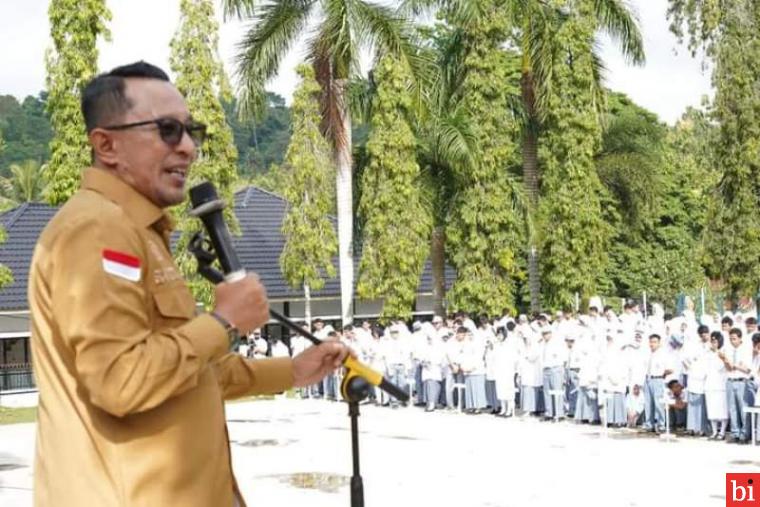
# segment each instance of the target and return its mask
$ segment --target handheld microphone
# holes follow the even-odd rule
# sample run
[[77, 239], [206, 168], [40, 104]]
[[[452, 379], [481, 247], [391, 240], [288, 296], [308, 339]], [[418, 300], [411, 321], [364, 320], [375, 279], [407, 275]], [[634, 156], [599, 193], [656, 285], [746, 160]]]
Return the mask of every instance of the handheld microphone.
[[[220, 199], [214, 186], [211, 182], [204, 182], [190, 189], [190, 197], [192, 206], [191, 215], [201, 219], [208, 234], [223, 271], [223, 279], [228, 282], [234, 282], [245, 277], [246, 273], [233, 247], [231, 237], [223, 216], [224, 201]], [[386, 379], [379, 373], [350, 356], [344, 360], [344, 366], [399, 400], [405, 402], [409, 400], [409, 394]], [[270, 315], [291, 330], [310, 340], [315, 345], [320, 345], [322, 341], [306, 330], [298, 326], [288, 318], [270, 309]], [[202, 266], [201, 274], [214, 283], [219, 283], [222, 279], [222, 274], [209, 266]], [[196, 255], [200, 265], [202, 260]]]

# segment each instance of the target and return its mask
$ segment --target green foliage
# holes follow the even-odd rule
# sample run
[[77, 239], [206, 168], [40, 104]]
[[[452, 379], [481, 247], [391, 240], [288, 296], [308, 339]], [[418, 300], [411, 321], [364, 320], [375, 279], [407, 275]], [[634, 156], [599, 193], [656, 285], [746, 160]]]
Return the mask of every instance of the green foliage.
[[362, 177], [362, 196], [358, 210], [363, 216], [363, 245], [357, 293], [361, 297], [370, 299], [383, 298], [384, 302], [381, 319], [410, 318], [424, 262], [429, 252], [428, 244], [432, 223], [431, 217], [422, 205], [418, 181], [420, 170], [416, 160], [416, 144], [414, 135], [407, 119], [413, 102], [408, 92], [410, 80], [409, 72], [404, 63], [390, 56], [384, 56], [375, 67], [377, 91], [373, 101], [369, 138], [366, 145], [369, 161]]
[[10, 167], [10, 177], [4, 178], [0, 176], [0, 195], [16, 204], [27, 202], [41, 202], [47, 187], [47, 165], [40, 165], [36, 160], [28, 160], [20, 164], [12, 164]]
[[[199, 148], [199, 155], [191, 170], [191, 185], [203, 181], [209, 181], [215, 184], [221, 198], [226, 202], [225, 217], [232, 232], [239, 230], [233, 212], [233, 190], [237, 177], [236, 163], [237, 155], [231, 130], [226, 121], [221, 99], [230, 97], [231, 93], [218, 52], [218, 25], [215, 20], [213, 3], [209, 0], [182, 0], [180, 4], [180, 23], [171, 45], [170, 65], [177, 77], [175, 83], [179, 91], [184, 95], [193, 118], [207, 125], [208, 138]], [[176, 248], [177, 261], [184, 274], [189, 277], [195, 272], [196, 264], [186, 248], [192, 234], [201, 229], [201, 222], [187, 214], [185, 206], [174, 209], [182, 234]], [[190, 285], [197, 299], [207, 304], [211, 301], [213, 291], [210, 285], [195, 275], [190, 278]]]
[[274, 93], [266, 92], [266, 107], [260, 118], [249, 117], [241, 118], [237, 113], [238, 101], [234, 98], [223, 103], [228, 121], [233, 132], [236, 147], [239, 154], [238, 165], [240, 175], [244, 177], [266, 174], [273, 164], [282, 164], [290, 136], [290, 109], [286, 106], [283, 97]]
[[35, 160], [40, 163], [46, 162], [50, 157], [49, 144], [52, 138], [52, 131], [46, 110], [47, 94], [43, 92], [37, 97], [29, 96], [25, 98], [21, 104], [11, 95], [0, 96], [0, 131], [5, 139], [6, 145], [5, 151], [0, 151], [0, 176], [8, 176], [9, 166], [29, 160]]
[[571, 11], [558, 27], [555, 37], [558, 49], [553, 66], [552, 88], [546, 120], [545, 144], [542, 148], [544, 167], [539, 210], [539, 246], [541, 263], [543, 303], [550, 308], [574, 307], [576, 291], [584, 301], [598, 292], [606, 272], [611, 229], [602, 216], [602, 189], [593, 160], [600, 147], [601, 129], [593, 90], [595, 78], [592, 48], [594, 39], [595, 21], [593, 14], [593, 0], [580, 0], [566, 6]]
[[477, 141], [472, 168], [456, 167], [456, 195], [450, 221], [446, 229], [448, 255], [457, 272], [457, 278], [448, 296], [450, 308], [468, 310], [496, 315], [504, 308], [515, 309], [515, 279], [523, 277], [520, 258], [525, 239], [524, 204], [519, 185], [509, 173], [509, 168], [517, 164], [516, 140], [519, 126], [508, 106], [507, 98], [516, 83], [509, 81], [508, 53], [502, 48], [510, 29], [503, 2], [491, 0], [477, 0], [478, 15], [467, 22], [462, 38], [465, 54], [463, 64], [465, 75], [461, 93], [463, 106], [467, 112], [472, 135]]
[[90, 164], [90, 150], [87, 142], [86, 131], [80, 108], [81, 92], [84, 86], [96, 74], [98, 57], [97, 40], [100, 35], [109, 40], [110, 34], [105, 24], [112, 18], [104, 0], [51, 0], [48, 9], [53, 47], [46, 55], [47, 83], [48, 98], [47, 103], [54, 135], [50, 145], [50, 190], [47, 197], [51, 205], [65, 202], [79, 187], [81, 171]]
[[760, 99], [757, 92], [760, 75], [760, 4], [752, 0], [741, 0], [725, 4], [721, 17], [720, 34], [715, 43], [714, 50], [715, 65], [713, 81], [715, 87], [714, 116], [720, 126], [715, 147], [715, 160], [722, 170], [722, 175], [708, 213], [708, 226], [705, 234], [707, 271], [710, 276], [722, 280], [729, 296], [735, 302], [742, 296], [752, 296], [757, 292], [760, 275], [760, 216], [758, 212], [760, 189], [760, 123], [757, 118]]
[[[0, 264], [0, 288], [9, 284], [13, 282], [13, 277], [11, 271], [4, 265]], [[4, 243], [7, 238], [6, 230], [0, 224], [0, 244]], [[4, 148], [5, 144], [1, 135], [0, 138], [0, 155]]]
[[[684, 292], [696, 293], [706, 282], [701, 257], [700, 238], [705, 224], [709, 190], [713, 187], [715, 178], [708, 152], [714, 128], [707, 122], [705, 114], [691, 109], [674, 128], [667, 129], [657, 121], [656, 117], [619, 96], [612, 96], [617, 107], [611, 108], [609, 124], [604, 137], [604, 150], [598, 161], [600, 173], [607, 174], [614, 170], [619, 177], [605, 182], [616, 207], [612, 220], [616, 233], [610, 252], [610, 274], [616, 289], [615, 294], [627, 297], [639, 297], [644, 290], [652, 300], [674, 301], [678, 294]], [[614, 147], [613, 161], [630, 161], [630, 165], [603, 166]]]
[[286, 155], [284, 170], [277, 170], [286, 176], [282, 194], [288, 202], [288, 209], [282, 225], [282, 231], [286, 241], [280, 259], [280, 264], [283, 275], [290, 285], [297, 289], [307, 284], [311, 290], [320, 290], [324, 285], [323, 273], [332, 278], [336, 275], [332, 260], [337, 251], [337, 236], [328, 215], [333, 205], [329, 189], [333, 187], [334, 177], [330, 146], [320, 131], [320, 88], [315, 79], [313, 67], [302, 64], [296, 69], [303, 81], [295, 92], [292, 106], [293, 118], [293, 131]]

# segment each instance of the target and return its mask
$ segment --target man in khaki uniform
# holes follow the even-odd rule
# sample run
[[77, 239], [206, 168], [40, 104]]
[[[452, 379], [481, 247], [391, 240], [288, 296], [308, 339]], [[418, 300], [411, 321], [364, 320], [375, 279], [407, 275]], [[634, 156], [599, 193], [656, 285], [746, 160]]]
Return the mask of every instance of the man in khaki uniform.
[[272, 393], [317, 382], [345, 359], [348, 349], [337, 341], [310, 348], [293, 359], [250, 360], [230, 352], [232, 329], [245, 334], [269, 320], [266, 292], [254, 274], [236, 283], [217, 285], [215, 311], [197, 315], [193, 299], [168, 250], [171, 221], [163, 209], [184, 201], [186, 179], [205, 129], [191, 119], [183, 98], [161, 70], [140, 61], [95, 78], [84, 90], [82, 104], [95, 166], [85, 171], [81, 190], [64, 205], [42, 233], [33, 257], [29, 283], [34, 367], [40, 393], [35, 466], [35, 506], [244, 506], [232, 473], [223, 400], [250, 394]]

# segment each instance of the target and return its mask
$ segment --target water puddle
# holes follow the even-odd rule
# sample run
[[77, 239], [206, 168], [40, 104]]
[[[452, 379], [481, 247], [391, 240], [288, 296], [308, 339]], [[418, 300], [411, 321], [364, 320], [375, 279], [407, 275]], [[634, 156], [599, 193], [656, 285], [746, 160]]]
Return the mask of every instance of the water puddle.
[[760, 461], [742, 460], [733, 460], [728, 462], [730, 466], [731, 465], [749, 465], [757, 467], [760, 467]]
[[288, 445], [297, 441], [295, 440], [284, 440], [282, 441], [274, 439], [255, 439], [251, 440], [240, 441], [234, 440], [230, 442], [239, 446], [246, 447], [262, 447], [273, 446], [278, 447]]
[[305, 489], [316, 490], [327, 493], [337, 493], [340, 488], [347, 486], [350, 482], [350, 478], [346, 476], [337, 474], [317, 472], [308, 472], [310, 473], [279, 474], [264, 476], [266, 478], [273, 478], [278, 480], [282, 483], [287, 484], [300, 489]]
[[27, 467], [26, 465], [15, 463], [0, 463], [0, 472], [14, 470]]

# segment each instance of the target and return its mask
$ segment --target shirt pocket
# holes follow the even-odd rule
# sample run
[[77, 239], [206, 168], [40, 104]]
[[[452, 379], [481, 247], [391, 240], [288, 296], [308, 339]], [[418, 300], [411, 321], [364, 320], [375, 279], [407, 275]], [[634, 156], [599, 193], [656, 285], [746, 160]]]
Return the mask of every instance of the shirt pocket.
[[156, 308], [157, 318], [164, 321], [187, 321], [194, 317], [196, 312], [195, 302], [192, 295], [187, 287], [182, 284], [178, 284], [162, 288], [152, 293]]

